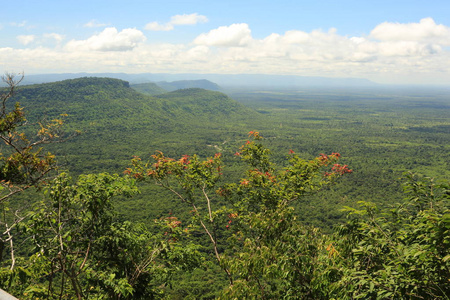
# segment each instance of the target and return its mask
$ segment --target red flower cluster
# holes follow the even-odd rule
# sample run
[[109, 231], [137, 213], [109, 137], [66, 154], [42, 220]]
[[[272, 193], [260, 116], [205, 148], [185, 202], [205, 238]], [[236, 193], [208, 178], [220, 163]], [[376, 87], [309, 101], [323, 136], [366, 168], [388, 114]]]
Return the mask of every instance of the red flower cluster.
[[240, 184], [243, 185], [247, 186], [249, 183], [249, 181], [245, 179], [243, 179]]
[[249, 137], [253, 136], [255, 139], [261, 139], [260, 133], [256, 131], [250, 131], [248, 134]]
[[228, 223], [228, 225], [226, 225], [226, 228], [229, 229], [230, 225], [232, 222], [232, 220], [229, 220]]
[[237, 214], [235, 213], [232, 213], [228, 214], [228, 216], [229, 220], [227, 226], [226, 224], [226, 229], [230, 229], [229, 228], [232, 222], [232, 219], [237, 217]]
[[342, 156], [338, 153], [334, 152], [330, 155], [328, 155], [321, 153], [317, 159], [320, 163], [322, 165], [327, 166], [332, 163], [338, 160], [339, 160], [340, 156]]
[[322, 163], [324, 164], [328, 162], [329, 158], [328, 155], [321, 153], [317, 159]]
[[181, 221], [180, 220], [179, 222], [177, 217], [166, 217], [167, 225], [171, 228], [175, 228], [180, 226], [181, 225]]
[[348, 165], [346, 165], [334, 164], [332, 168], [333, 173], [337, 174], [342, 175], [346, 173], [351, 173], [354, 171], [350, 169], [349, 170]]
[[332, 155], [333, 156], [336, 158], [340, 158], [341, 155], [338, 153], [333, 152]]
[[189, 155], [183, 155], [181, 159], [179, 161], [184, 165], [190, 164]]

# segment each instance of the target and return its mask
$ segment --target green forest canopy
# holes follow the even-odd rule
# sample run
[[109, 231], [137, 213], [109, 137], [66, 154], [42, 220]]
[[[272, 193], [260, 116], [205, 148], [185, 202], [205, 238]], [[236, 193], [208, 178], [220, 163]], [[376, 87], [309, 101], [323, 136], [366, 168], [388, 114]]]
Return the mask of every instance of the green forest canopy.
[[[28, 195], [33, 200], [20, 210], [13, 209], [21, 198], [10, 198], [2, 203], [5, 212], [12, 211], [1, 223], [6, 229], [2, 242], [1, 287], [22, 299], [49, 298], [69, 299], [76, 298], [144, 299], [157, 298], [230, 298], [355, 299], [447, 299], [449, 292], [449, 184], [407, 174], [405, 180], [405, 194], [402, 198], [397, 179], [402, 171], [415, 169], [444, 174], [441, 164], [448, 155], [445, 126], [445, 110], [448, 104], [438, 102], [425, 109], [418, 99], [399, 98], [387, 107], [384, 97], [371, 103], [360, 99], [336, 100], [330, 94], [314, 100], [285, 93], [258, 98], [258, 93], [249, 94], [239, 103], [220, 93], [196, 89], [181, 90], [155, 97], [144, 96], [131, 89], [126, 82], [110, 79], [84, 78], [22, 88], [14, 99], [26, 107], [29, 117], [46, 125], [25, 130], [30, 137], [33, 130], [51, 129], [54, 122], [42, 123], [42, 116], [56, 117], [63, 113], [69, 113], [68, 130], [78, 128], [85, 133], [66, 142], [45, 146], [60, 156], [66, 154], [67, 167], [75, 174], [103, 171], [120, 172], [128, 167], [126, 177], [104, 173], [83, 175], [74, 180], [63, 172], [46, 187], [44, 195]], [[29, 168], [20, 168], [24, 161], [20, 156], [13, 168], [3, 166], [5, 180], [16, 170], [26, 177]], [[3, 127], [4, 140], [27, 124], [19, 118], [13, 127]], [[265, 128], [264, 137], [253, 130], [248, 138], [243, 129], [251, 126]], [[157, 153], [148, 162], [145, 156], [157, 147], [169, 155]], [[3, 120], [20, 107], [5, 109]], [[327, 230], [327, 234], [308, 224], [318, 224]], [[8, 161], [8, 151], [2, 151], [3, 163]], [[162, 185], [169, 193], [163, 192], [157, 185]], [[345, 213], [338, 211], [348, 203]], [[338, 225], [332, 232], [329, 225]], [[414, 124], [408, 118], [415, 115]], [[14, 185], [26, 183], [9, 181]], [[422, 114], [416, 114], [419, 105]]]

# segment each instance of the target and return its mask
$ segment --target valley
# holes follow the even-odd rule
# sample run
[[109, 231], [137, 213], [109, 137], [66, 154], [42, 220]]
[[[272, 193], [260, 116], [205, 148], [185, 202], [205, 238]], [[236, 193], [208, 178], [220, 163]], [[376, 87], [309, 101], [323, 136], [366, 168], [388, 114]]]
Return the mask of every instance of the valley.
[[[104, 252], [118, 258], [114, 270], [131, 268], [120, 247], [135, 247], [130, 257], [159, 253], [158, 262], [143, 273], [160, 275], [129, 285], [144, 295], [163, 293], [170, 299], [194, 298], [211, 300], [222, 294], [233, 299], [232, 280], [245, 282], [244, 289], [255, 284], [252, 274], [241, 275], [254, 267], [253, 262], [265, 266], [259, 271], [274, 295], [285, 293], [283, 285], [273, 285], [269, 263], [261, 249], [272, 249], [277, 268], [298, 268], [297, 264], [305, 264], [310, 277], [321, 278], [314, 290], [317, 296], [323, 292], [322, 282], [326, 282], [329, 293], [334, 295], [333, 284], [346, 284], [346, 276], [337, 281], [329, 272], [347, 272], [347, 258], [364, 246], [345, 243], [376, 233], [378, 240], [368, 242], [367, 251], [384, 245], [387, 230], [394, 236], [403, 232], [390, 229], [400, 225], [385, 216], [367, 221], [349, 217], [353, 214], [365, 216], [379, 211], [376, 207], [397, 212], [397, 205], [409, 207], [402, 189], [415, 180], [408, 172], [417, 174], [418, 178], [432, 177], [439, 183], [450, 179], [450, 91], [443, 89], [428, 90], [396, 89], [387, 87], [270, 89], [266, 88], [223, 88], [208, 82], [187, 81], [161, 85], [154, 83], [131, 84], [121, 79], [85, 77], [41, 84], [20, 86], [8, 105], [20, 102], [29, 120], [25, 132], [30, 136], [46, 122], [67, 113], [64, 131], [80, 133], [63, 142], [45, 145], [45, 150], [57, 155], [60, 172], [67, 172], [74, 177], [84, 174], [76, 184], [66, 186], [63, 179], [50, 194], [53, 200], [65, 201], [58, 191], [70, 190], [66, 197], [72, 201], [91, 200], [68, 209], [73, 215], [64, 222], [94, 222], [97, 208], [90, 212], [91, 203], [114, 196], [114, 201], [100, 208], [106, 232], [89, 231], [89, 235], [99, 235], [95, 254], [101, 262]], [[33, 191], [11, 196], [5, 211], [30, 212], [46, 198]], [[66, 244], [80, 247], [87, 259], [91, 245], [74, 225], [61, 239], [68, 237]], [[120, 289], [121, 281], [105, 280], [100, 273], [95, 276], [97, 293], [102, 293], [101, 285], [126, 295], [126, 289]], [[448, 209], [443, 185], [436, 188], [437, 209]], [[300, 289], [312, 282], [298, 283], [297, 271], [283, 279], [285, 283]], [[30, 219], [29, 231], [38, 230], [40, 214], [52, 206], [47, 204]], [[298, 251], [306, 253], [315, 249], [306, 262], [291, 261]], [[333, 254], [334, 244], [344, 255], [338, 270], [333, 269], [337, 255]], [[326, 165], [338, 159], [346, 172], [336, 173], [336, 166]], [[43, 294], [49, 290], [38, 282], [30, 282], [31, 289], [40, 286]], [[215, 262], [215, 256], [229, 259], [228, 266]], [[397, 220], [406, 227], [416, 216]], [[198, 84], [216, 87], [221, 91], [201, 89]], [[319, 173], [319, 168], [329, 166], [333, 173]], [[115, 274], [129, 280], [126, 273], [109, 270]], [[393, 244], [399, 246], [404, 237], [398, 236]], [[208, 205], [194, 200], [203, 195]], [[227, 199], [227, 189], [235, 192], [233, 198]], [[67, 253], [75, 261], [83, 257]], [[2, 154], [8, 155], [8, 147], [3, 145]], [[85, 219], [78, 219], [77, 209], [81, 211]], [[109, 263], [105, 262], [97, 266], [103, 270]], [[17, 292], [28, 293], [24, 288], [16, 287]], [[246, 242], [242, 244], [241, 235], [248, 235]], [[71, 235], [83, 241], [79, 246]], [[408, 256], [410, 247], [402, 244]], [[102, 243], [117, 253], [108, 252]], [[359, 276], [357, 271], [348, 278]], [[173, 190], [170, 184], [180, 185]], [[209, 239], [214, 241], [214, 252]], [[175, 85], [184, 88], [172, 90]], [[142, 242], [147, 246], [135, 246]]]
[[[133, 156], [147, 157], [159, 150], [172, 157], [195, 153], [205, 158], [221, 151], [232, 181], [240, 178], [234, 178], [237, 160], [234, 154], [247, 138], [247, 132], [254, 130], [261, 132], [276, 161], [282, 162], [290, 148], [306, 159], [325, 153], [338, 152], [355, 171], [340, 183], [308, 197], [297, 209], [305, 222], [330, 230], [345, 215], [339, 210], [345, 205], [351, 206], [362, 200], [383, 204], [402, 200], [401, 188], [402, 174], [408, 171], [445, 180], [450, 179], [450, 91], [438, 90], [433, 92], [383, 88], [357, 88], [353, 89], [317, 88], [265, 90], [239, 89], [223, 90], [226, 94], [196, 88], [184, 89], [152, 96], [141, 94], [125, 81], [105, 78], [81, 78], [53, 83], [21, 87], [15, 99], [24, 106], [32, 123], [44, 117], [51, 118], [63, 113], [68, 113], [67, 130], [80, 130], [82, 134], [64, 143], [49, 145], [49, 150], [64, 160], [64, 168], [75, 174], [99, 172], [123, 173]], [[147, 191], [120, 205], [120, 213], [136, 221], [149, 221], [169, 213], [182, 214], [184, 210], [157, 192]], [[136, 89], [141, 91], [145, 84], [139, 84]], [[149, 201], [153, 203], [150, 208], [145, 204]]]

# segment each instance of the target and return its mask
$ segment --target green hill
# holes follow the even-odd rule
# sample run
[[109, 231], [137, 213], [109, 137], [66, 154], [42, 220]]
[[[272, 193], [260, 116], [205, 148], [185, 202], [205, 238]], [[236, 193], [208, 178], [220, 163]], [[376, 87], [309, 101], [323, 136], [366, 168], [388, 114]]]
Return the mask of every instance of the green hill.
[[175, 112], [176, 111], [187, 113], [198, 118], [205, 118], [218, 121], [218, 118], [224, 115], [228, 117], [244, 116], [254, 113], [250, 109], [233, 100], [223, 93], [196, 88], [191, 88], [187, 89], [183, 89], [156, 96], [156, 98], [164, 101], [170, 105], [171, 111]]
[[45, 117], [51, 119], [65, 113], [69, 115], [68, 126], [70, 130], [82, 130], [84, 134], [65, 143], [50, 145], [50, 149], [58, 155], [65, 156], [71, 170], [78, 172], [91, 172], [106, 171], [119, 172], [127, 166], [132, 155], [148, 154], [160, 149], [170, 151], [175, 154], [191, 152], [210, 154], [215, 152], [207, 145], [214, 145], [223, 141], [225, 135], [235, 132], [242, 135], [246, 131], [241, 129], [242, 123], [250, 124], [252, 119], [259, 118], [259, 114], [221, 93], [199, 89], [187, 89], [169, 93], [156, 97], [147, 96], [132, 89], [127, 81], [108, 78], [81, 78], [57, 82], [26, 86], [21, 86], [11, 102], [20, 102], [24, 107], [31, 124]]
[[147, 83], [135, 84], [131, 85], [132, 88], [141, 93], [149, 95], [157, 95], [167, 93], [168, 91], [162, 88], [155, 83], [149, 82], [151, 83]]
[[163, 81], [161, 82], [157, 82], [157, 85], [164, 89], [168, 91], [174, 91], [179, 89], [196, 88], [200, 88], [209, 90], [216, 91], [220, 90], [220, 88], [217, 84], [212, 82], [208, 80], [203, 79], [201, 80], [184, 80], [169, 82]]

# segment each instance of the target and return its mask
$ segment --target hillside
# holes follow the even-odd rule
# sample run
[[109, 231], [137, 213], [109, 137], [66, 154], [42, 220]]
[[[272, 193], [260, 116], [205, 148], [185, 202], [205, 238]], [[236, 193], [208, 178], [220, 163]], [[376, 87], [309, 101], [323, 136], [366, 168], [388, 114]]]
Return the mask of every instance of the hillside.
[[135, 90], [144, 94], [150, 95], [152, 96], [161, 94], [169, 92], [168, 91], [162, 88], [155, 83], [149, 82], [151, 83], [134, 84], [130, 86]]
[[[204, 153], [206, 145], [215, 144], [221, 139], [220, 134], [211, 136], [210, 131], [225, 132], [231, 130], [228, 121], [234, 120], [237, 125], [245, 118], [259, 118], [259, 114], [238, 103], [222, 93], [196, 89], [181, 90], [156, 97], [147, 96], [132, 89], [127, 81], [108, 78], [79, 78], [65, 81], [20, 87], [11, 102], [19, 102], [24, 106], [29, 120], [33, 123], [44, 118], [52, 119], [63, 113], [68, 114], [68, 129], [73, 130], [80, 130], [84, 132], [81, 136], [62, 144], [52, 145], [50, 149], [66, 157], [71, 169], [77, 172], [94, 171], [107, 171], [120, 172], [128, 164], [131, 155], [149, 153], [159, 149], [169, 149], [169, 151], [185, 151], [190, 150]], [[195, 138], [186, 140], [183, 136], [189, 133]], [[240, 131], [235, 127], [234, 131]]]
[[154, 97], [158, 99], [164, 100], [171, 105], [170, 107], [172, 112], [176, 111], [188, 113], [198, 118], [201, 117], [205, 117], [212, 120], [216, 120], [223, 115], [229, 117], [235, 115], [246, 116], [249, 112], [251, 115], [251, 110], [233, 100], [223, 93], [205, 90], [200, 88], [190, 88], [188, 89], [183, 89], [160, 95]]
[[205, 79], [202, 79], [198, 80], [184, 80], [169, 82], [164, 81], [158, 82], [157, 81], [157, 85], [164, 89], [168, 91], [174, 91], [179, 89], [196, 88], [200, 88], [214, 91], [218, 91], [220, 88], [217, 84]]
[[[115, 73], [64, 73], [60, 74], [45, 74], [27, 75], [24, 81], [26, 84], [51, 82], [88, 76], [115, 78], [128, 81], [133, 84], [137, 84], [149, 82], [159, 82], [195, 81], [208, 80], [218, 84], [222, 87], [254, 87], [277, 88], [310, 87], [312, 86], [324, 88], [337, 87], [341, 88], [344, 87], [378, 87], [382, 86], [366, 79], [354, 78], [340, 78], [312, 77], [289, 75], [248, 74], [195, 74], [191, 73], [181, 74], [157, 73], [143, 73], [137, 74]], [[179, 86], [174, 89], [197, 87], [208, 89], [214, 89], [206, 86]]]
[[[235, 153], [247, 139], [247, 131], [258, 130], [264, 134], [268, 146], [272, 148], [277, 161], [282, 161], [290, 148], [308, 159], [322, 153], [340, 152], [356, 173], [344, 179], [347, 184], [332, 188], [312, 197], [310, 201], [299, 206], [302, 220], [321, 226], [332, 226], [343, 217], [338, 208], [361, 200], [379, 203], [401, 199], [398, 186], [401, 173], [409, 170], [432, 176], [448, 176], [448, 125], [448, 94], [436, 98], [409, 96], [369, 93], [361, 95], [361, 91], [345, 94], [338, 90], [333, 93], [326, 93], [321, 89], [314, 93], [306, 91], [292, 93], [276, 91], [270, 93], [266, 91], [234, 94], [235, 101], [222, 93], [195, 88], [179, 90], [152, 97], [135, 91], [125, 81], [106, 78], [82, 78], [52, 83], [20, 87], [13, 101], [20, 101], [26, 109], [31, 123], [46, 117], [51, 118], [62, 113], [69, 113], [68, 124], [69, 130], [82, 130], [84, 134], [64, 143], [49, 145], [49, 150], [55, 153], [70, 171], [77, 173], [107, 171], [119, 174], [128, 166], [133, 155], [145, 157], [159, 150], [172, 157], [196, 153], [203, 157], [210, 156], [217, 152], [221, 152], [228, 171], [237, 174]], [[164, 196], [159, 195], [152, 200], [155, 204], [152, 209], [146, 208], [145, 200], [128, 202], [127, 209], [135, 207], [133, 218], [146, 219], [149, 215], [158, 216], [170, 210], [176, 211]]]
[[[256, 112], [221, 93], [197, 88], [182, 89], [152, 97], [133, 90], [127, 82], [108, 78], [83, 78], [46, 84], [21, 87], [13, 101], [21, 101], [31, 122], [69, 113], [69, 128], [84, 130], [82, 135], [66, 142], [47, 146], [73, 174], [106, 171], [121, 173], [129, 166], [132, 154], [140, 156], [126, 172], [136, 178], [148, 176], [148, 180], [139, 184], [141, 193], [130, 198], [118, 197], [110, 207], [106, 201], [117, 192], [135, 188], [132, 182], [104, 174], [80, 177], [76, 184], [62, 180], [47, 194], [52, 202], [37, 201], [46, 197], [25, 193], [14, 198], [7, 210], [16, 213], [32, 204], [38, 207], [27, 226], [25, 231], [13, 235], [26, 238], [19, 246], [21, 258], [17, 263], [30, 270], [26, 257], [32, 257], [32, 266], [41, 267], [26, 250], [35, 249], [38, 256], [45, 252], [24, 244], [35, 237], [39, 245], [44, 241], [55, 261], [60, 262], [62, 238], [65, 252], [82, 264], [86, 261], [101, 271], [105, 266], [110, 280], [128, 272], [112, 273], [111, 262], [125, 268], [137, 266], [143, 250], [152, 257], [158, 251], [165, 258], [164, 248], [184, 251], [172, 257], [177, 265], [171, 288], [158, 283], [155, 287], [167, 289], [168, 298], [214, 298], [226, 285], [218, 256], [215, 265], [211, 253], [225, 253], [236, 267], [232, 271], [237, 278], [254, 263], [260, 266], [266, 285], [285, 287], [280, 282], [298, 287], [297, 273], [304, 269], [305, 261], [292, 261], [292, 257], [304, 259], [298, 252], [311, 253], [308, 264], [315, 268], [317, 300], [323, 298], [325, 288], [333, 296], [336, 292], [336, 278], [346, 278], [340, 290], [351, 298], [355, 293], [344, 290], [363, 276], [374, 282], [384, 277], [389, 285], [420, 282], [426, 276], [435, 278], [428, 290], [436, 293], [435, 286], [446, 286], [449, 272], [440, 273], [442, 262], [448, 259], [446, 225], [448, 218], [448, 185], [421, 180], [420, 176], [409, 176], [409, 194], [397, 211], [392, 209], [392, 204], [403, 200], [398, 179], [405, 170], [433, 173], [443, 177], [448, 173], [448, 98], [445, 94], [430, 101], [429, 97], [370, 94], [317, 93], [265, 91], [235, 94], [240, 100], [261, 113]], [[193, 249], [199, 249], [206, 264], [192, 272], [178, 268], [181, 258], [189, 259]], [[344, 222], [343, 206], [356, 207], [359, 201], [366, 201], [364, 210], [346, 209], [357, 216], [332, 235], [330, 228]], [[43, 278], [41, 270], [30, 284], [52, 281], [55, 272], [48, 268]], [[373, 251], [380, 256], [375, 266], [361, 272], [358, 268], [372, 258]], [[398, 272], [396, 267], [410, 262], [406, 269], [414, 270], [418, 266], [427, 273]], [[286, 270], [276, 278], [264, 271], [281, 265]], [[16, 295], [28, 293], [27, 286], [18, 281]], [[207, 225], [191, 227], [189, 222], [194, 214], [194, 222], [205, 220]], [[433, 209], [413, 213], [419, 202]], [[56, 222], [61, 223], [59, 239], [52, 237]], [[162, 150], [157, 160], [145, 161], [155, 150]], [[277, 299], [286, 294], [286, 290], [275, 291], [269, 298]], [[158, 237], [156, 219], [166, 222]], [[141, 221], [150, 227], [130, 227], [135, 221]], [[188, 236], [176, 239], [175, 228]], [[72, 256], [79, 248], [89, 254], [77, 256]], [[85, 290], [91, 292], [93, 284], [86, 281]], [[349, 173], [335, 185], [337, 176]], [[152, 250], [149, 245], [161, 246], [161, 250]], [[374, 288], [369, 286], [366, 294], [371, 296]], [[248, 162], [247, 169], [238, 162], [243, 160]], [[318, 188], [323, 188], [320, 193], [309, 195]], [[376, 210], [375, 204], [390, 214]], [[310, 224], [324, 228], [325, 234]], [[382, 277], [377, 270], [387, 269]], [[342, 270], [336, 277], [336, 265]], [[334, 164], [342, 156], [342, 164]], [[332, 274], [329, 281], [323, 274]], [[212, 239], [214, 251], [208, 243]], [[423, 253], [424, 246], [432, 245]]]

